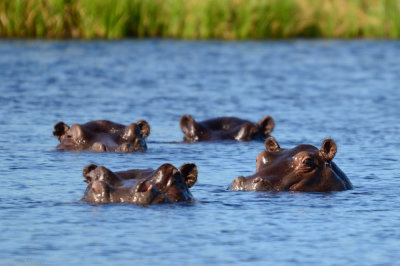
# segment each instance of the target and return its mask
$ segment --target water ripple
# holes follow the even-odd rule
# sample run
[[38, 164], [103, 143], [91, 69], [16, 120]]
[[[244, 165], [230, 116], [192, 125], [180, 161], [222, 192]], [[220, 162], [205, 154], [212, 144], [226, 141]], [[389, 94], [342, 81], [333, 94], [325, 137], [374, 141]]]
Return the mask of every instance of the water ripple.
[[[398, 108], [400, 99], [398, 58], [400, 47], [396, 41], [369, 41], [313, 40], [226, 42], [195, 42], [151, 40], [129, 41], [4, 41], [0, 41], [0, 152], [1, 178], [0, 195], [0, 264], [102, 264], [110, 262], [117, 264], [158, 264], [170, 261], [183, 264], [325, 264], [329, 265], [392, 264], [397, 258], [400, 236], [397, 232], [400, 226], [398, 189], [399, 179], [400, 118]], [[228, 186], [238, 175], [251, 175], [255, 169], [255, 157], [264, 147], [263, 143], [254, 141], [246, 143], [219, 141], [207, 143], [183, 144], [179, 121], [181, 114], [192, 114], [199, 120], [220, 116], [236, 116], [255, 121], [268, 114], [274, 117], [276, 124], [273, 134], [282, 147], [292, 147], [303, 141], [319, 147], [324, 138], [331, 137], [338, 143], [338, 151], [335, 160], [354, 183], [354, 190], [334, 193], [244, 192], [226, 191]], [[198, 182], [191, 190], [197, 201], [190, 203], [148, 206], [88, 204], [80, 200], [85, 188], [82, 178], [82, 168], [91, 162], [115, 170], [135, 168], [155, 168], [166, 162], [179, 166], [186, 162], [195, 162], [199, 170]], [[60, 120], [70, 124], [96, 119], [107, 119], [126, 124], [145, 118], [151, 125], [152, 131], [148, 141], [149, 150], [145, 153], [126, 154], [55, 151], [56, 141], [51, 132], [54, 124]]]

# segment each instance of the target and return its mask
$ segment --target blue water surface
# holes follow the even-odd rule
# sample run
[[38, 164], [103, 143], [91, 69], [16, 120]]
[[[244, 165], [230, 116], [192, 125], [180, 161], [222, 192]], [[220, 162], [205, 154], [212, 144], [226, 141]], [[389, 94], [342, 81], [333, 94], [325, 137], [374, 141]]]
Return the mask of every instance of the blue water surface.
[[[400, 64], [400, 41], [366, 41], [315, 40], [224, 42], [215, 41], [203, 42], [164, 40], [82, 41], [55, 41], [1, 40], [0, 45], [0, 168], [1, 172], [0, 201], [0, 264], [70, 265], [74, 264], [165, 265], [225, 265], [230, 264], [279, 265], [396, 265], [400, 258]], [[191, 114], [199, 120], [222, 116], [235, 116], [255, 121], [268, 114], [275, 118], [276, 125], [273, 135], [282, 147], [289, 148], [302, 143], [320, 146], [324, 138], [334, 138], [339, 148], [334, 160], [353, 182], [354, 190], [330, 193], [236, 192], [226, 190], [231, 181], [239, 175], [251, 175], [255, 170], [255, 157], [265, 147], [262, 142], [241, 143], [229, 141], [188, 144], [179, 143], [183, 136], [178, 124], [181, 114]], [[116, 171], [134, 168], [156, 168], [166, 162], [179, 166], [186, 162], [195, 162], [199, 170], [198, 183], [191, 189], [196, 201], [192, 203], [140, 206], [125, 204], [92, 205], [81, 201], [86, 185], [82, 180], [82, 170], [85, 165], [95, 163]], [[125, 125], [143, 118], [151, 124], [147, 153], [115, 153], [55, 152], [57, 141], [52, 135], [53, 125], [60, 120], [68, 124], [81, 123], [105, 118]]]

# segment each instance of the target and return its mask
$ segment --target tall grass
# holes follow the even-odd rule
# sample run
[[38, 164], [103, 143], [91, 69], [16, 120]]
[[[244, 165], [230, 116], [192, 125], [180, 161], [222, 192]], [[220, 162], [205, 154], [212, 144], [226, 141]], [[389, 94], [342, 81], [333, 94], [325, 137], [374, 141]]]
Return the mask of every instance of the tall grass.
[[155, 37], [163, 37], [193, 39], [244, 39], [310, 37], [346, 38], [400, 38], [400, 0], [394, 0], [0, 0], [0, 37], [83, 38], [90, 38]]

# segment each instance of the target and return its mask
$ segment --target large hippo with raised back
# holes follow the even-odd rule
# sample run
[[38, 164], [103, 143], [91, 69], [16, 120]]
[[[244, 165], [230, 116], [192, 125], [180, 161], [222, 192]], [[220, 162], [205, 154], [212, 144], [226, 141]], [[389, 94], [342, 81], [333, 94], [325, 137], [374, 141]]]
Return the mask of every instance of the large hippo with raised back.
[[257, 123], [234, 117], [220, 117], [208, 120], [197, 122], [191, 115], [183, 115], [180, 119], [180, 126], [184, 134], [184, 141], [189, 142], [220, 140], [236, 140], [240, 141], [261, 140], [265, 140], [273, 130], [275, 123], [271, 116], [265, 116]]
[[246, 190], [265, 191], [269, 190], [282, 191], [311, 191], [320, 192], [339, 191], [352, 189], [352, 185], [347, 177], [332, 160], [337, 152], [337, 144], [331, 139], [325, 139], [320, 150], [314, 146], [305, 144], [299, 145], [292, 149], [282, 149], [273, 137], [269, 137], [265, 142], [266, 150], [262, 151], [257, 157], [256, 173], [247, 177], [241, 176], [234, 180], [230, 186], [229, 190]]
[[83, 200], [90, 203], [121, 203], [144, 204], [169, 203], [194, 200], [189, 188], [193, 186], [197, 180], [197, 168], [195, 164], [189, 163], [184, 164], [178, 169], [169, 163], [161, 165], [157, 170], [147, 169], [134, 169], [117, 172], [113, 172], [105, 167], [92, 164], [84, 167], [83, 171], [84, 181], [88, 183]]
[[62, 121], [55, 124], [53, 134], [61, 143], [57, 146], [57, 150], [87, 150], [97, 152], [114, 151], [123, 152], [146, 151], [147, 147], [145, 139], [150, 133], [150, 125], [144, 120], [140, 120], [127, 126], [106, 120], [99, 120], [81, 124], [75, 124], [70, 127]]

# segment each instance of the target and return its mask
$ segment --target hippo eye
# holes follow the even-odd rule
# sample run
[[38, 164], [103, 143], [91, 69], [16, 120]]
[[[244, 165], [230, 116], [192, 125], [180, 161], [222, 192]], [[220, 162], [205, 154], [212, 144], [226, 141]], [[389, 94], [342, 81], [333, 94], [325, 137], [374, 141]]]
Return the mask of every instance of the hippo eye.
[[72, 138], [72, 136], [71, 135], [67, 135], [67, 138]]
[[307, 157], [303, 159], [302, 163], [307, 166], [311, 167], [314, 166], [314, 162], [312, 158], [311, 157]]

